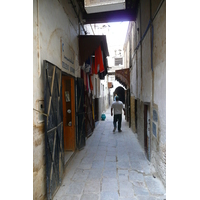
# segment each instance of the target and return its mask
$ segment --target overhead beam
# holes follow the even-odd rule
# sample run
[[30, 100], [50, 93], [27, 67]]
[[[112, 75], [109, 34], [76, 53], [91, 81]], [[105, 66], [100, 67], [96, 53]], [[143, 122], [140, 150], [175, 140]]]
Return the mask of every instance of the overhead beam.
[[104, 23], [112, 22], [127, 21], [135, 21], [137, 16], [136, 9], [130, 9], [128, 10], [123, 10], [113, 11], [97, 13], [87, 14], [88, 13], [83, 13], [83, 16], [84, 24]]

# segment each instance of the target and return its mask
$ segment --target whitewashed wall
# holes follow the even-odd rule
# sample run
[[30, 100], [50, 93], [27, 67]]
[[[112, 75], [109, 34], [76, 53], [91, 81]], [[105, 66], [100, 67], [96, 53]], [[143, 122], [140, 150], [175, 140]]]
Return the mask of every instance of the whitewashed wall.
[[[67, 1], [61, 0], [62, 1], [54, 0], [34, 0], [33, 3], [33, 108], [38, 110], [38, 101], [44, 100], [43, 77], [43, 60], [47, 60], [55, 65], [64, 71], [69, 72], [62, 68], [61, 53], [61, 37], [68, 43], [73, 50], [75, 54], [74, 60], [75, 72], [75, 76], [80, 76], [80, 70], [78, 62], [78, 40], [79, 28], [78, 19], [76, 16], [71, 4]], [[39, 114], [34, 109], [33, 114], [33, 199], [45, 199], [46, 191], [45, 159], [44, 136], [44, 123], [38, 120]]]
[[[153, 71], [151, 65], [151, 29], [149, 29], [144, 39], [135, 53], [133, 50], [132, 61], [132, 66], [130, 74], [131, 107], [131, 112], [132, 122], [131, 126], [135, 126], [135, 117], [137, 117], [137, 131], [138, 139], [142, 147], [144, 148], [144, 103], [148, 102], [150, 106], [151, 134], [151, 162], [155, 168], [157, 173], [165, 186], [166, 182], [166, 3], [164, 2], [153, 22], [154, 29], [153, 44]], [[130, 34], [133, 35], [133, 49], [135, 49], [146, 29], [150, 19], [150, 2], [148, 1], [142, 0], [138, 12], [136, 22], [132, 22], [132, 26], [131, 30], [127, 35], [127, 41]], [[158, 6], [161, 1], [156, 0], [152, 2], [152, 14], [153, 16]], [[128, 62], [129, 41], [124, 45], [124, 50], [127, 64]], [[156, 137], [153, 133], [153, 123], [156, 123], [157, 131]], [[157, 113], [157, 120], [156, 122], [153, 113]], [[137, 116], [135, 116], [135, 107], [137, 107]], [[136, 131], [135, 127], [132, 127], [132, 131]], [[137, 105], [135, 105], [135, 99], [137, 99]]]

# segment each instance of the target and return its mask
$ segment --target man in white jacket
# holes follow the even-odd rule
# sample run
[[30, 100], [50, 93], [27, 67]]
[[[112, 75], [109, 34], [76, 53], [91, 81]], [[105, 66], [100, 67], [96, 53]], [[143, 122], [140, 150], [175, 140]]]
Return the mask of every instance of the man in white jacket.
[[118, 98], [120, 97], [116, 96], [116, 101], [113, 102], [111, 108], [111, 116], [113, 116], [113, 108], [114, 110], [113, 124], [114, 126], [113, 132], [115, 132], [116, 128], [116, 123], [118, 120], [118, 132], [122, 132], [121, 128], [122, 116], [122, 110], [124, 110], [124, 116], [125, 114], [125, 110], [122, 102], [118, 100], [120, 99]]

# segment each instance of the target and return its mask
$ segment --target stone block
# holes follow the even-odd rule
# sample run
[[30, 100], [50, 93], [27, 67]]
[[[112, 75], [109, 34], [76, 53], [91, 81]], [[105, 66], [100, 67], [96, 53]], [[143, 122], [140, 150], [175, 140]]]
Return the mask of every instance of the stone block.
[[84, 188], [84, 193], [100, 193], [100, 181], [96, 181], [92, 180], [93, 181], [87, 181]]
[[65, 194], [75, 195], [79, 195], [82, 194], [84, 187], [85, 183], [83, 182], [71, 182], [71, 183], [67, 189], [66, 187]]
[[118, 192], [112, 192], [106, 191], [102, 191], [100, 195], [100, 200], [104, 200], [109, 199], [110, 200], [114, 200], [118, 199], [119, 195], [118, 196]]
[[139, 196], [137, 195], [143, 195], [148, 196], [149, 194], [148, 189], [145, 187], [134, 186], [134, 191], [135, 195]]
[[105, 169], [103, 173], [103, 178], [111, 178], [116, 179], [117, 175], [116, 170]]
[[117, 164], [116, 166], [116, 162], [114, 162], [106, 161], [104, 167], [105, 169], [109, 169], [116, 170]]
[[116, 156], [112, 155], [107, 155], [105, 159], [105, 161], [109, 161], [114, 162], [116, 161]]
[[102, 182], [102, 191], [112, 191], [117, 192], [118, 190], [118, 185], [117, 180], [107, 180], [103, 179], [105, 180]]
[[99, 199], [99, 195], [95, 194], [84, 194], [82, 195], [80, 200], [96, 200], [94, 199], [98, 200]]
[[72, 178], [73, 181], [83, 181], [87, 180], [88, 174], [89, 174], [89, 170], [87, 170], [77, 169], [74, 174]]
[[94, 170], [90, 170], [89, 173], [87, 180], [101, 180], [102, 176], [102, 171], [104, 170], [98, 169], [92, 169]]
[[149, 190], [152, 195], [161, 195], [165, 194], [166, 191], [165, 190], [164, 186], [163, 186], [161, 181], [159, 179], [155, 178], [152, 176], [145, 176], [144, 178], [147, 186]]

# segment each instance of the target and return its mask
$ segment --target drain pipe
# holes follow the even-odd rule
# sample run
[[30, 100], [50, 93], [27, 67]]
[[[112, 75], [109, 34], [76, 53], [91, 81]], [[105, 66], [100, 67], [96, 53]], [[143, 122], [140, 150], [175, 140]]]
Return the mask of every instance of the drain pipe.
[[76, 6], [73, 1], [74, 0], [70, 0], [71, 3], [74, 11], [78, 19], [78, 21], [82, 28], [85, 34], [86, 36], [87, 34], [86, 30], [85, 30], [83, 25], [76, 10]]
[[[162, 0], [157, 9], [155, 13], [153, 18], [149, 20], [149, 22], [145, 31], [143, 35], [138, 43], [137, 47], [134, 49], [134, 53], [133, 58], [135, 54], [139, 47], [142, 43], [142, 42], [146, 35], [150, 27], [152, 27], [152, 24], [160, 9], [162, 5], [165, 0]], [[152, 36], [154, 33], [154, 28], [152, 34], [153, 32]], [[154, 38], [151, 38], [151, 42], [153, 39]]]
[[162, 0], [159, 5], [155, 13], [153, 19], [152, 17], [152, 22], [153, 22], [159, 11], [162, 5], [165, 0]]
[[152, 12], [152, 3], [151, 5], [152, 1], [150, 0], [150, 14], [151, 28], [151, 33], [150, 31], [151, 37], [151, 68], [153, 73], [153, 37], [154, 35], [153, 34], [154, 30], [153, 32], [154, 28], [153, 27]]

